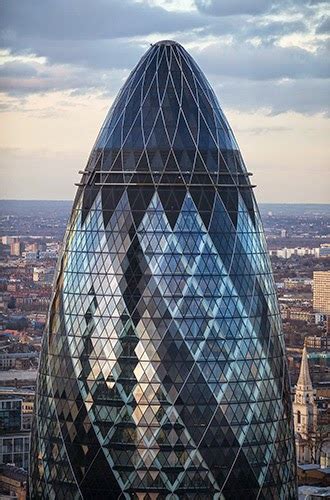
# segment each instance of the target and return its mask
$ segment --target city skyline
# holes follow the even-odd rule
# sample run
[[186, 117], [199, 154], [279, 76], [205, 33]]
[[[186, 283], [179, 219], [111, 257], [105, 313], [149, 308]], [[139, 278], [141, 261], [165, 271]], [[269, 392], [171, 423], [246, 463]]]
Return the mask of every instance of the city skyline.
[[1, 0], [0, 13], [0, 495], [27, 500], [110, 498], [206, 500], [292, 500], [330, 495], [330, 0], [52, 0]]
[[[0, 439], [0, 460], [3, 452], [4, 463], [22, 464], [29, 450], [24, 447], [24, 440], [32, 418], [34, 386], [42, 331], [45, 327], [46, 314], [51, 296], [50, 282], [56, 265], [56, 256], [59, 252], [72, 202], [13, 202], [1, 201], [0, 211], [7, 216], [0, 218], [0, 261], [2, 278], [0, 282], [0, 339], [1, 345], [0, 368], [9, 370], [0, 372], [4, 384], [10, 386], [8, 390], [2, 386], [2, 396], [12, 393], [24, 400], [23, 430], [9, 437], [19, 441], [23, 444], [13, 448], [8, 442], [6, 435]], [[313, 270], [328, 270], [330, 261], [329, 219], [330, 215], [330, 205], [320, 212], [320, 206], [307, 206], [270, 205], [260, 206], [279, 299], [291, 378], [291, 387], [293, 391], [299, 373], [302, 348], [305, 342], [308, 348], [310, 370], [318, 408], [318, 426], [329, 423], [328, 395], [330, 369], [329, 346], [330, 337], [326, 335], [326, 324], [322, 315], [313, 311]], [[314, 461], [321, 462], [318, 466], [319, 481], [326, 485], [327, 478], [326, 469], [319, 468], [330, 463], [330, 450], [325, 444], [322, 455], [314, 455]], [[319, 252], [322, 241], [328, 246], [328, 253]], [[5, 472], [9, 466], [2, 466], [0, 471], [1, 481]], [[295, 251], [293, 255], [282, 251], [289, 248]], [[306, 478], [300, 474], [300, 484], [306, 483]], [[319, 450], [320, 442], [319, 438], [315, 446]], [[20, 249], [14, 244], [21, 241]], [[12, 465], [7, 474], [12, 474]], [[4, 439], [7, 443], [3, 449]], [[325, 436], [322, 430], [321, 439]]]
[[204, 71], [208, 73], [212, 85], [235, 131], [246, 162], [253, 171], [258, 202], [329, 202], [328, 144], [329, 128], [328, 112], [329, 76], [327, 34], [329, 29], [327, 20], [328, 10], [326, 2], [306, 0], [285, 0], [279, 4], [269, 0], [238, 0], [221, 2], [221, 9], [215, 1], [183, 0], [179, 3], [168, 0], [130, 1], [97, 2], [91, 8], [87, 2], [80, 2], [78, 10], [73, 2], [31, 2], [24, 10], [17, 1], [4, 2], [1, 23], [2, 61], [0, 65], [0, 79], [2, 120], [0, 145], [1, 199], [72, 199], [79, 170], [85, 164], [95, 136], [104, 118], [106, 109], [126, 78], [132, 65], [150, 44], [161, 38], [175, 39], [187, 48]]

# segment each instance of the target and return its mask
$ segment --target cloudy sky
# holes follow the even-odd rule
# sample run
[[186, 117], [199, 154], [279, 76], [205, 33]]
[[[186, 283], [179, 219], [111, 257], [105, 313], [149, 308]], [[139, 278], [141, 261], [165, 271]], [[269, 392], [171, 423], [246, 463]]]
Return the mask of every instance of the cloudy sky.
[[0, 68], [0, 198], [35, 199], [72, 199], [75, 191], [74, 183], [79, 181], [78, 170], [83, 168], [105, 115], [115, 96], [131, 70], [151, 43], [163, 39], [174, 39], [181, 43], [197, 61], [211, 82], [234, 131], [249, 170], [254, 172], [258, 200], [262, 202], [330, 202], [329, 63], [329, 35], [330, 25], [329, 0], [50, 0], [0, 0], [1, 63]]

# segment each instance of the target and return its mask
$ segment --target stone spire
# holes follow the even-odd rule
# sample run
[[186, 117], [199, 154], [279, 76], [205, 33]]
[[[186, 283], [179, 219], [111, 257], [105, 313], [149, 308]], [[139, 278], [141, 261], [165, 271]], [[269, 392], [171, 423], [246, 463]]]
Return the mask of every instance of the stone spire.
[[294, 426], [296, 434], [296, 446], [297, 458], [299, 463], [310, 463], [315, 461], [315, 443], [311, 441], [317, 429], [317, 407], [309, 370], [306, 344], [304, 344], [299, 377], [297, 382], [293, 406]]
[[299, 377], [297, 383], [297, 389], [300, 390], [308, 391], [313, 390], [310, 374], [309, 369], [306, 344], [305, 342], [303, 350], [301, 363]]

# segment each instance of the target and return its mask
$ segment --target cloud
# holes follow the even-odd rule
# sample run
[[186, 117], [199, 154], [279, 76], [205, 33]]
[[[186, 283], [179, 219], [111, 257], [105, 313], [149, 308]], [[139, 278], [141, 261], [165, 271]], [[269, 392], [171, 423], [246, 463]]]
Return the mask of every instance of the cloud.
[[263, 13], [271, 8], [272, 4], [272, 0], [206, 0], [195, 0], [195, 5], [200, 11], [200, 12], [216, 16], [225, 16], [241, 14], [245, 14], [254, 15]]
[[4, 92], [11, 96], [21, 96], [35, 94], [43, 94], [49, 92], [70, 90], [80, 94], [83, 94], [87, 92], [106, 93], [108, 97], [116, 94], [129, 73], [124, 70], [115, 70], [104, 72], [99, 70], [91, 71], [87, 68], [68, 65], [50, 65], [42, 64], [30, 60], [26, 62], [16, 61], [6, 63], [0, 66], [0, 91]]
[[0, 67], [0, 78], [28, 78], [36, 76], [38, 72], [34, 65], [18, 61], [12, 61], [4, 63]]
[[[32, 0], [23, 3], [19, 0], [4, 0], [2, 6], [2, 45], [10, 51], [5, 63], [0, 66], [0, 89], [9, 95], [19, 98], [35, 94], [68, 90], [72, 96], [92, 94], [108, 98], [116, 94], [130, 70], [134, 67], [148, 47], [147, 37], [173, 37], [199, 48], [189, 49], [206, 74], [220, 85], [230, 103], [239, 108], [255, 109], [262, 106], [276, 113], [285, 111], [285, 107], [307, 113], [324, 112], [326, 99], [324, 81], [330, 74], [324, 37], [313, 38], [314, 31], [322, 35], [328, 27], [328, 21], [322, 12], [324, 2], [306, 0], [194, 0], [199, 10], [185, 11], [168, 11], [145, 1], [121, 0], [96, 0], [92, 2], [85, 0]], [[296, 33], [302, 38], [303, 34], [309, 33], [309, 38], [317, 49], [313, 52], [299, 47], [281, 45], [281, 40]], [[293, 93], [299, 88], [307, 91], [304, 104], [302, 95]], [[236, 100], [227, 84], [229, 80], [238, 94]], [[256, 89], [261, 92], [260, 103], [253, 93]], [[273, 97], [267, 88], [274, 88], [277, 94]], [[268, 13], [281, 13], [280, 20]], [[240, 93], [244, 95], [244, 99], [240, 99]], [[301, 85], [295, 80], [302, 80]]]
[[318, 26], [316, 30], [316, 33], [319, 34], [329, 34], [330, 32], [330, 17], [326, 16], [328, 17], [323, 17], [320, 24]]
[[168, 33], [192, 32], [192, 30], [205, 27], [205, 18], [196, 12], [170, 12], [160, 7], [136, 2], [132, 0], [113, 0], [109, 2], [102, 0], [55, 0], [32, 0], [23, 3], [19, 0], [4, 0], [2, 4], [2, 15], [0, 19], [0, 46], [9, 50], [14, 55], [22, 55], [29, 54], [46, 57], [50, 63], [81, 65], [92, 68], [133, 68], [149, 44], [146, 39], [150, 34], [159, 33], [159, 38]]
[[[283, 36], [307, 31], [305, 19], [284, 20], [277, 21], [264, 14], [270, 7], [279, 9], [279, 5], [287, 6], [294, 0], [284, 0], [278, 4], [272, 0], [195, 0], [200, 11], [182, 12], [167, 11], [161, 7], [131, 0], [112, 0], [108, 2], [101, 0], [56, 0], [32, 0], [23, 3], [19, 0], [4, 0], [0, 24], [2, 46], [10, 50], [12, 54], [32, 54], [46, 57], [50, 63], [61, 64], [70, 64], [95, 68], [132, 68], [148, 46], [147, 37], [157, 34], [179, 38], [187, 35], [193, 40], [203, 40], [211, 36], [229, 35], [239, 43], [256, 38], [264, 45], [273, 43]], [[263, 14], [252, 19], [242, 15], [248, 11]], [[216, 17], [217, 9], [221, 9], [220, 16], [225, 12], [229, 13], [226, 17]]]
[[266, 44], [273, 43], [282, 37], [287, 35], [291, 35], [297, 33], [305, 33], [311, 30], [305, 19], [287, 19], [275, 20], [268, 16], [248, 17], [239, 15], [237, 16], [215, 17], [205, 16], [205, 26], [196, 31], [195, 36], [203, 40], [204, 37], [217, 36], [217, 37], [229, 35], [237, 42], [244, 42], [253, 39], [258, 38], [261, 44]]
[[245, 133], [251, 135], [263, 135], [270, 134], [287, 132], [292, 130], [292, 128], [285, 126], [274, 126], [270, 127], [260, 126], [261, 127], [257, 126], [258, 127], [241, 128], [237, 127], [235, 130], [241, 134]]
[[200, 12], [206, 14], [219, 17], [245, 15], [256, 16], [269, 13], [276, 13], [280, 12], [284, 13], [288, 13], [293, 10], [301, 10], [304, 8], [317, 8], [326, 4], [329, 0], [280, 0], [276, 1], [272, 0], [195, 0], [195, 5]]
[[25, 38], [41, 38], [51, 40], [58, 40], [62, 39], [71, 40], [110, 39], [122, 37], [141, 36], [153, 33], [165, 33], [185, 30], [200, 26], [203, 22], [195, 12], [170, 12], [160, 7], [150, 5], [146, 3], [138, 3], [131, 0], [113, 0], [109, 1], [99, 0], [92, 1], [88, 0], [31, 0], [27, 3], [20, 0], [3, 0], [2, 5], [2, 19], [0, 27], [8, 33]]
[[223, 108], [225, 112], [229, 108], [236, 109], [241, 111], [252, 112], [259, 110], [263, 110], [271, 115], [276, 115], [292, 111], [300, 114], [311, 115], [321, 113], [327, 116], [330, 116], [329, 103], [329, 86], [327, 81], [323, 79], [293, 80], [281, 82], [275, 81], [252, 81], [229, 78], [220, 80], [214, 77], [212, 83], [219, 98], [220, 104]]
[[274, 41], [286, 35], [291, 35], [295, 33], [304, 33], [308, 30], [307, 26], [305, 22], [301, 20], [297, 21], [271, 21], [267, 19], [262, 18], [258, 21], [254, 20], [249, 22], [244, 23], [244, 27], [242, 31], [243, 36], [241, 38], [247, 39], [250, 37], [256, 37], [260, 38], [262, 44], [270, 43], [268, 41]]
[[222, 76], [229, 76], [254, 80], [259, 80], [293, 78], [328, 78], [330, 75], [330, 68], [327, 62], [326, 49], [322, 48], [314, 53], [302, 49], [297, 47], [282, 47], [274, 45], [267, 45], [255, 46], [249, 43], [241, 44], [225, 44], [213, 43], [197, 51], [194, 54], [200, 63], [205, 72], [215, 74]]
[[149, 46], [148, 43], [130, 40], [121, 39], [105, 40], [45, 40], [35, 39], [27, 40], [24, 38], [20, 38], [11, 49], [13, 54], [24, 54], [28, 45], [30, 53], [40, 56], [45, 56], [50, 64], [70, 64], [105, 70], [114, 69], [124, 69], [133, 68], [143, 54]]

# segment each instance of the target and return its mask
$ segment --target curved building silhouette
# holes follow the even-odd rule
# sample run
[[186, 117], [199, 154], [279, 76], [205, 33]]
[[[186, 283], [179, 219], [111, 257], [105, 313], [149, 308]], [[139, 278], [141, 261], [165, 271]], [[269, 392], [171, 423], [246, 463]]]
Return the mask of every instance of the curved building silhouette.
[[104, 122], [79, 185], [57, 269], [47, 328], [43, 343], [36, 398], [36, 414], [33, 427], [30, 490], [33, 499], [239, 499], [296, 499], [295, 468], [291, 406], [283, 334], [273, 279], [260, 217], [247, 171], [231, 129], [205, 76], [183, 47], [169, 40], [152, 45], [128, 78]]

